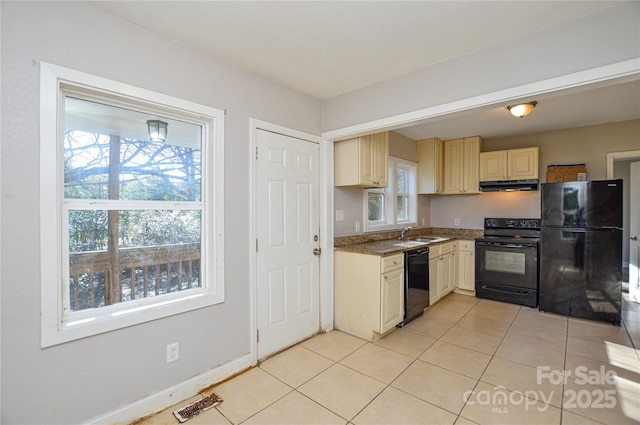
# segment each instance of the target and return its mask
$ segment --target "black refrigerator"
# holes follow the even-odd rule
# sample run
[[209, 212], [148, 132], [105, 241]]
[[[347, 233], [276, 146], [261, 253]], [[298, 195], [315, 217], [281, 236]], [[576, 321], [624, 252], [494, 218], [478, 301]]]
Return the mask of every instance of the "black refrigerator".
[[539, 310], [617, 324], [621, 323], [622, 234], [622, 180], [608, 180], [554, 183], [541, 184], [541, 228], [539, 274]]

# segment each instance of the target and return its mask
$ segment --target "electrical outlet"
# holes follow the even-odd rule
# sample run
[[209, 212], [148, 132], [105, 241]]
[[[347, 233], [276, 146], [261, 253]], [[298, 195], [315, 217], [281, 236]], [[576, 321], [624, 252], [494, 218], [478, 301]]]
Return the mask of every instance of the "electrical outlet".
[[355, 224], [355, 231], [358, 232], [360, 231], [360, 224], [362, 224], [358, 221], [356, 221]]
[[335, 215], [335, 220], [338, 221], [343, 221], [344, 219], [344, 210], [336, 210]]
[[455, 218], [454, 221], [454, 225], [459, 226], [460, 224], [460, 220], [459, 218]]
[[179, 344], [180, 343], [177, 342], [167, 345], [166, 349], [167, 363], [170, 363], [179, 360]]

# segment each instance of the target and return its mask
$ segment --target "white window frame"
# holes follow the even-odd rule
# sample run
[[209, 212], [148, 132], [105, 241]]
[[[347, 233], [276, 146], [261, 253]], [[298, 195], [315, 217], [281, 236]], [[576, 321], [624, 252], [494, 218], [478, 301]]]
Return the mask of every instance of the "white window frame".
[[[77, 71], [41, 62], [40, 84], [41, 92], [40, 119], [40, 229], [41, 259], [41, 346], [46, 347], [174, 315], [224, 302], [225, 297], [224, 268], [224, 111]], [[63, 89], [123, 102], [134, 107], [187, 119], [202, 125], [203, 131], [202, 157], [205, 165], [202, 171], [203, 198], [202, 229], [201, 287], [182, 292], [173, 293], [74, 312], [65, 312], [63, 299], [67, 282], [64, 278], [65, 267], [68, 271], [68, 258], [64, 251], [66, 238], [64, 234], [63, 156], [64, 96]]]
[[[363, 214], [364, 232], [371, 232], [400, 229], [407, 226], [417, 226], [417, 164], [413, 162], [394, 157], [389, 157], [388, 182], [388, 188], [374, 188], [363, 190]], [[397, 205], [396, 201], [397, 191], [397, 171], [398, 167], [408, 168], [410, 172], [409, 191], [409, 220], [399, 220], [397, 216]], [[385, 210], [384, 214], [385, 218], [383, 221], [368, 221], [368, 197], [369, 193], [380, 193], [384, 194], [385, 200]]]

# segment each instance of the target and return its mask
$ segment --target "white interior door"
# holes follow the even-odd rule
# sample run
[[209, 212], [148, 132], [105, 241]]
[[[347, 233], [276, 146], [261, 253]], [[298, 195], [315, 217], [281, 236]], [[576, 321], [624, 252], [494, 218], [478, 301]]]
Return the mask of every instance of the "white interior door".
[[630, 239], [629, 248], [629, 285], [630, 297], [640, 303], [640, 162], [634, 162], [630, 164], [630, 201], [629, 205], [630, 217], [629, 235]]
[[311, 142], [259, 129], [256, 140], [257, 151], [256, 178], [256, 228], [257, 242], [256, 269], [256, 305], [258, 340], [257, 348], [258, 360], [318, 332], [320, 327], [319, 300], [319, 236], [318, 144]]

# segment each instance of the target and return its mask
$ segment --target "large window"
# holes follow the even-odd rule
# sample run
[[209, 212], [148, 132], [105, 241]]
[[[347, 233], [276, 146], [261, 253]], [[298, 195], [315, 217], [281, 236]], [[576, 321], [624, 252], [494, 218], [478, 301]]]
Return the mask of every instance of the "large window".
[[68, 70], [43, 64], [42, 122], [41, 145], [42, 155], [47, 158], [41, 171], [42, 281], [42, 345], [46, 346], [202, 307], [223, 301], [222, 260], [222, 114], [217, 110]]
[[417, 183], [417, 168], [415, 163], [396, 158], [389, 157], [389, 184], [387, 188], [366, 189], [364, 198], [365, 224], [364, 232], [395, 229], [417, 224], [417, 193], [416, 189]]

